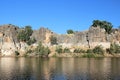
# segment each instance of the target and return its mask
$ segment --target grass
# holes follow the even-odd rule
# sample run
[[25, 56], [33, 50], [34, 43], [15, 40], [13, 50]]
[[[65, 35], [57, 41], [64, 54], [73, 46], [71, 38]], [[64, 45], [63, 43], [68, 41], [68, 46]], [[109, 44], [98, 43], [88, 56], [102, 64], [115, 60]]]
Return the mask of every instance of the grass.
[[87, 58], [93, 58], [100, 57], [104, 57], [104, 55], [100, 54], [88, 53], [84, 54], [83, 53], [82, 57]]

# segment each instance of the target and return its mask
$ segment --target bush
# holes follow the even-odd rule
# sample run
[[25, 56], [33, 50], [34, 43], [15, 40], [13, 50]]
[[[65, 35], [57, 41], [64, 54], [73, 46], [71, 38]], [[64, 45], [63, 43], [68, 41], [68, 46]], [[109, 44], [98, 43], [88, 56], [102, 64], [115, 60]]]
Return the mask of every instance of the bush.
[[86, 55], [85, 53], [82, 57], [88, 58], [92, 58], [96, 57], [95, 54], [94, 54], [87, 53]]
[[82, 49], [76, 49], [75, 48], [74, 53], [85, 53], [86, 51]]
[[111, 44], [110, 46], [110, 50], [109, 48], [110, 53], [120, 53], [120, 46], [119, 45], [114, 43], [115, 44]]
[[30, 49], [26, 51], [26, 54], [31, 54], [33, 51]]
[[32, 38], [28, 40], [27, 43], [29, 45], [30, 45], [36, 42], [36, 39], [34, 38]]
[[93, 25], [94, 27], [101, 26], [99, 27], [105, 29], [106, 33], [110, 34], [112, 32], [112, 28], [113, 26], [110, 22], [97, 20], [94, 20], [93, 23], [92, 27]]
[[67, 34], [73, 34], [75, 32], [73, 30], [69, 29], [68, 31], [67, 29]]
[[66, 48], [64, 48], [63, 53], [70, 53], [70, 49]]
[[53, 36], [51, 36], [50, 39], [51, 45], [53, 45], [57, 44], [57, 38]]
[[101, 46], [97, 46], [93, 49], [93, 53], [100, 54], [104, 54], [104, 51], [102, 47]]
[[47, 56], [48, 56], [49, 52], [50, 54], [50, 49], [48, 47], [44, 47], [40, 41], [36, 49], [35, 50], [36, 54], [42, 57]]
[[62, 46], [57, 46], [55, 51], [58, 53], [62, 53], [63, 51]]
[[25, 28], [24, 28], [18, 32], [18, 33], [17, 37], [19, 41], [22, 41], [27, 42], [28, 45], [30, 45], [36, 41], [35, 39], [31, 39], [30, 36], [32, 35], [33, 31], [31, 27], [32, 26], [25, 26]]
[[91, 49], [89, 49], [85, 52], [88, 53], [93, 53], [93, 50]]

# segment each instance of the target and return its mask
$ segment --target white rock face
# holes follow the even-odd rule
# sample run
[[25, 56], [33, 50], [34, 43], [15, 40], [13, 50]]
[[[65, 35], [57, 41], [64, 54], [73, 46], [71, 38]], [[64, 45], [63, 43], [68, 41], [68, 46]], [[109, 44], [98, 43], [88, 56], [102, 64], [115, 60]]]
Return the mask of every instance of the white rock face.
[[24, 42], [20, 42], [20, 46], [18, 51], [22, 54], [24, 54], [25, 53], [27, 48], [28, 48], [28, 45]]
[[2, 46], [1, 44], [1, 54], [5, 56], [9, 56], [13, 55], [16, 50], [17, 50], [14, 44], [15, 43], [4, 42]]

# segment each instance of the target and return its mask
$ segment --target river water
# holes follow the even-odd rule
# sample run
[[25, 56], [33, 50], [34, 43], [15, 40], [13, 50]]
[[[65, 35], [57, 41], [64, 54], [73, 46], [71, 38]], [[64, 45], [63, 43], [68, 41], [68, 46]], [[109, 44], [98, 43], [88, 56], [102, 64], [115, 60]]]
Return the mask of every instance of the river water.
[[0, 80], [120, 80], [120, 58], [11, 58], [8, 57], [4, 58], [0, 58]]

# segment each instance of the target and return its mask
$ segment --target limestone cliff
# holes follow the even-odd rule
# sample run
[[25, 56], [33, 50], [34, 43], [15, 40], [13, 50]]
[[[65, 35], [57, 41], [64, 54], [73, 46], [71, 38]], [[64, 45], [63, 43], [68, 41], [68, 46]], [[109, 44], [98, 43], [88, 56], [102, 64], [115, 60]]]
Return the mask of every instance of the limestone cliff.
[[[40, 41], [45, 44], [45, 45], [50, 46], [50, 38], [51, 36], [55, 36], [57, 39], [58, 46], [59, 45], [63, 45], [63, 47], [67, 47], [72, 48], [77, 47], [88, 48], [90, 45], [90, 48], [92, 48], [98, 45], [102, 45], [104, 48], [108, 48], [110, 47], [110, 43], [116, 42], [116, 43], [120, 44], [120, 30], [116, 29], [113, 29], [111, 34], [109, 34], [109, 35], [105, 33], [105, 30], [100, 28], [101, 27], [93, 27], [91, 26], [89, 30], [80, 32], [78, 31], [73, 34], [57, 34], [51, 31], [50, 30], [43, 27], [42, 27], [38, 30], [34, 30], [32, 36], [30, 37], [34, 37], [37, 41], [36, 43]], [[1, 25], [0, 28], [0, 51], [1, 55], [11, 55], [13, 54], [14, 56], [15, 51], [19, 51], [21, 53], [25, 53], [26, 50], [29, 46], [24, 42], [19, 42], [17, 38], [18, 33], [21, 28], [18, 27], [14, 25], [9, 24], [7, 25]]]

